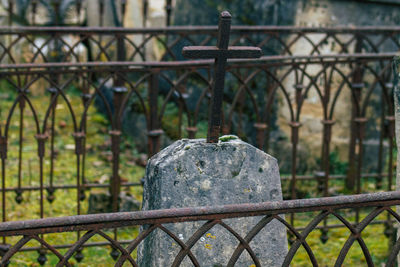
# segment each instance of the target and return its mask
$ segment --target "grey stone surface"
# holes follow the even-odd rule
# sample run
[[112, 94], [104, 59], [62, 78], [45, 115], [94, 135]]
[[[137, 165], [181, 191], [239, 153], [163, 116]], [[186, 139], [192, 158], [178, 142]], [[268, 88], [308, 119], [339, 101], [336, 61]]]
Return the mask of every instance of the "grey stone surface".
[[[277, 160], [262, 151], [236, 138], [227, 136], [221, 139], [218, 144], [209, 144], [202, 139], [177, 141], [151, 158], [147, 166], [143, 197], [143, 210], [147, 210], [231, 204], [254, 203], [282, 199], [281, 187]], [[204, 233], [200, 239], [191, 250], [202, 266], [225, 266], [239, 242], [234, 236], [221, 226], [217, 225]], [[276, 221], [272, 221], [253, 239], [250, 245], [261, 262], [262, 266], [280, 266], [287, 252], [287, 243], [286, 228]], [[156, 230], [140, 246], [138, 252], [139, 266], [170, 266], [181, 248], [175, 241], [160, 230]], [[259, 222], [262, 217], [251, 217], [246, 218], [223, 220], [243, 237]], [[186, 242], [204, 222], [164, 225], [179, 238]], [[251, 266], [253, 262], [248, 253], [244, 251], [235, 266]], [[194, 266], [187, 256], [181, 266]]]

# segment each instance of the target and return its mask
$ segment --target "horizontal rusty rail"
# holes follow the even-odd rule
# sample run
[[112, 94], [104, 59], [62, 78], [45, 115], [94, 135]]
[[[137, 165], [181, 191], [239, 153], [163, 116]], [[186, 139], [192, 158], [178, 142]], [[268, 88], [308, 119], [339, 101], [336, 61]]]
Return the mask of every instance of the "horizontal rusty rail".
[[[123, 33], [137, 33], [141, 34], [152, 33], [162, 33], [191, 32], [195, 33], [216, 32], [218, 26], [199, 26], [180, 26], [158, 27], [139, 28], [117, 27], [48, 27], [28, 26], [16, 27], [0, 26], [0, 34], [14, 34], [23, 33], [27, 34], [40, 33], [66, 33], [70, 34], [85, 33], [90, 33], [102, 35], [104, 34]], [[301, 32], [320, 33], [368, 33], [391, 32], [400, 32], [400, 26], [366, 26], [348, 27], [344, 26], [322, 27], [283, 26], [266, 26], [262, 25], [258, 26], [242, 26], [234, 25], [230, 28], [232, 33], [239, 32], [270, 32], [285, 33], [290, 32], [297, 33]]]
[[0, 223], [0, 236], [25, 235], [42, 233], [41, 234], [83, 230], [89, 230], [149, 224], [159, 224], [183, 222], [244, 217], [252, 216], [273, 215], [314, 211], [331, 211], [337, 209], [347, 209], [367, 207], [384, 207], [400, 205], [400, 192], [383, 192], [377, 193], [320, 198], [279, 201], [274, 201], [252, 204], [237, 204], [206, 207], [193, 207], [172, 209], [130, 212], [124, 212], [73, 216], [22, 221], [17, 221]]
[[[7, 192], [10, 192], [19, 190], [23, 192], [24, 191], [33, 191], [40, 190], [40, 186], [23, 186], [21, 187], [8, 187], [4, 190]], [[77, 187], [78, 186], [72, 184], [70, 185], [66, 185], [60, 184], [62, 185], [44, 186], [43, 187], [44, 190], [49, 189], [76, 189]], [[80, 186], [82, 189], [101, 188], [108, 188], [110, 184], [98, 184], [92, 183], [90, 184], [88, 183]], [[142, 183], [121, 183], [121, 187], [129, 187], [142, 186]], [[0, 192], [2, 192], [2, 189], [0, 189]], [[288, 178], [290, 177], [286, 178], [284, 179], [290, 179]]]
[[[117, 62], [96, 62], [74, 63], [30, 63], [8, 64], [0, 64], [0, 75], [48, 73], [49, 72], [54, 73], [97, 72], [101, 70], [114, 70], [118, 67], [118, 72], [147, 71], [150, 69], [175, 69], [188, 68], [194, 70], [203, 67], [210, 67], [214, 64], [214, 60], [189, 60], [185, 61], [161, 62]], [[391, 60], [398, 54], [390, 52], [377, 54], [371, 53], [339, 54], [331, 55], [295, 56], [264, 56], [258, 59], [228, 59], [229, 68], [246, 68], [256, 67], [262, 65], [263, 67], [284, 66], [312, 64], [319, 65], [323, 63], [329, 64], [334, 64], [360, 62], [370, 62], [382, 60]]]
[[[24, 63], [27, 59], [22, 59], [13, 51], [20, 45], [28, 46], [32, 57], [28, 60], [34, 63], [52, 62], [123, 61], [169, 61], [182, 60], [181, 51], [183, 45], [215, 45], [215, 39], [217, 27], [213, 26], [172, 26], [174, 27], [156, 28], [90, 27], [0, 27], [0, 35], [9, 37], [9, 42], [6, 42], [0, 50], [0, 61], [11, 63]], [[263, 50], [265, 55], [317, 55], [326, 54], [326, 44], [331, 45], [331, 53], [338, 54], [348, 54], [361, 52], [361, 46], [366, 53], [374, 53], [395, 52], [399, 50], [400, 44], [397, 37], [400, 33], [400, 27], [324, 27], [320, 28], [287, 26], [233, 26], [231, 32], [232, 37], [230, 45], [244, 45], [257, 46]], [[163, 48], [156, 54], [150, 55], [147, 51], [156, 44]], [[307, 45], [306, 49], [298, 49], [298, 44]], [[44, 40], [43, 43], [34, 41], [39, 37]]]
[[[81, 246], [85, 248], [90, 247], [103, 247], [111, 245], [107, 242], [88, 242], [84, 244]], [[321, 230], [330, 229], [341, 228], [345, 227], [341, 224], [330, 224], [328, 225], [315, 227], [315, 229]], [[24, 252], [37, 251], [44, 248], [38, 247], [24, 247], [19, 250], [19, 251]], [[65, 244], [61, 245], [54, 245], [53, 247], [56, 249], [63, 249], [70, 248], [74, 245], [72, 244]], [[377, 220], [372, 222], [368, 225], [376, 225], [388, 223], [388, 221], [389, 220]], [[118, 242], [123, 245], [125, 245], [131, 243], [131, 240], [119, 240]], [[298, 227], [294, 228], [298, 231], [302, 231], [305, 230], [305, 227], [301, 227], [297, 228]], [[392, 223], [396, 223], [396, 220], [392, 219], [389, 222]], [[354, 227], [357, 224], [353, 224]]]

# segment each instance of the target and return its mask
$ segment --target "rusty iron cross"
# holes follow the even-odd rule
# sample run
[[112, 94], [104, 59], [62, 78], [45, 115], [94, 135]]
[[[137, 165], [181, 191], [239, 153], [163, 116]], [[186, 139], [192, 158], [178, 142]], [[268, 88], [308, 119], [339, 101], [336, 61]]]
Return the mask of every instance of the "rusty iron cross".
[[225, 75], [225, 69], [228, 58], [259, 58], [262, 54], [261, 49], [257, 47], [238, 46], [228, 47], [231, 22], [231, 14], [227, 11], [223, 11], [220, 15], [219, 21], [217, 46], [190, 46], [184, 47], [182, 53], [184, 57], [194, 59], [208, 59], [215, 58], [214, 71], [213, 88], [209, 118], [207, 140], [208, 143], [218, 143], [219, 134], [221, 129], [222, 105]]

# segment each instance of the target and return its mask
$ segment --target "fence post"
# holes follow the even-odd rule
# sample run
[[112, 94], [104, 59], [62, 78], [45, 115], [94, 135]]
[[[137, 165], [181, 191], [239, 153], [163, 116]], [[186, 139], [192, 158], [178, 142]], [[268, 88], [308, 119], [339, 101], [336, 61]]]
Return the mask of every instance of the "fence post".
[[166, 0], [166, 4], [165, 8], [166, 12], [166, 25], [168, 28], [171, 24], [171, 20], [172, 6], [172, 0]]
[[[2, 202], [2, 222], [6, 222], [7, 221], [6, 208], [6, 181], [5, 183], [6, 177], [6, 163], [8, 146], [7, 137], [5, 136], [1, 136], [1, 131], [0, 133], [0, 150], [1, 170], [1, 174], [2, 184], [1, 188]], [[4, 236], [3, 239], [3, 244], [5, 244], [6, 240]], [[1, 252], [1, 247], [0, 250]]]
[[123, 113], [121, 109], [123, 100], [126, 93], [128, 91], [126, 87], [123, 86], [123, 82], [116, 73], [116, 79], [115, 77], [113, 90], [114, 94], [113, 98], [114, 104], [114, 120], [113, 129], [109, 133], [111, 137], [111, 149], [113, 157], [112, 156], [113, 172], [111, 182], [112, 208], [113, 212], [117, 212], [119, 209], [119, 197], [120, 193], [121, 181], [119, 173], [119, 167], [120, 149], [122, 129], [122, 117]]
[[[358, 108], [359, 102], [361, 95], [361, 90], [363, 86], [362, 80], [363, 72], [361, 68], [360, 63], [356, 62], [352, 78], [351, 90], [353, 94], [352, 100], [350, 130], [350, 138], [348, 160], [349, 165], [347, 173], [346, 184], [346, 188], [353, 190], [356, 183], [356, 174], [357, 170], [356, 163], [356, 154], [355, 154], [357, 142], [357, 137], [358, 125], [355, 120], [358, 115]], [[356, 38], [355, 53], [361, 53], [362, 49], [362, 40], [360, 35], [357, 35]]]
[[161, 123], [158, 116], [158, 104], [159, 82], [159, 69], [153, 69], [149, 78], [148, 96], [149, 110], [149, 116], [147, 121], [148, 127], [147, 125], [148, 131], [148, 154], [149, 158], [155, 154], [160, 150], [160, 137], [163, 133], [163, 130], [159, 127], [161, 127]]

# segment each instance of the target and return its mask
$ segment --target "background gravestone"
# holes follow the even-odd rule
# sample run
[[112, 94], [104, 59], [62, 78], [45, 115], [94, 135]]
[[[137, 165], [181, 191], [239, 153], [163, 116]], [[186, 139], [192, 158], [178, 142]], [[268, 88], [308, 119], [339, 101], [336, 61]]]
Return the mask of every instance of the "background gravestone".
[[[262, 151], [232, 136], [225, 136], [220, 138], [220, 143], [207, 143], [202, 139], [191, 140], [185, 139], [176, 142], [151, 158], [147, 166], [143, 197], [143, 210], [166, 209], [199, 206], [211, 206], [229, 204], [256, 203], [274, 200], [282, 200], [281, 186], [277, 160]], [[225, 266], [228, 262], [239, 242], [234, 236], [221, 226], [217, 225], [205, 233], [191, 250], [202, 266]], [[276, 221], [272, 221], [253, 239], [250, 245], [261, 262], [262, 266], [281, 266], [287, 251], [287, 243], [286, 228]], [[139, 266], [170, 266], [181, 247], [175, 241], [160, 230], [156, 230], [139, 247], [138, 256]], [[185, 243], [204, 222], [170, 224], [164, 225]], [[250, 217], [246, 218], [223, 220], [243, 237], [259, 222], [262, 217]], [[235, 266], [249, 266], [254, 263], [248, 253], [244, 251]], [[181, 266], [194, 266], [187, 256]]]

